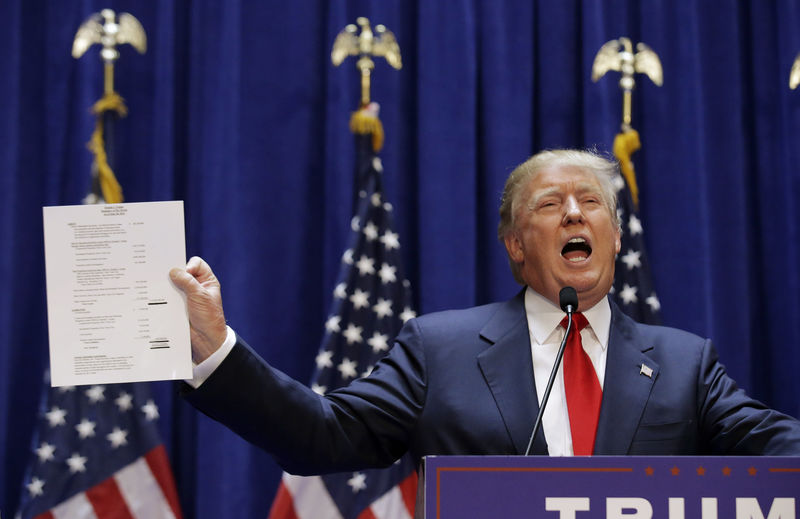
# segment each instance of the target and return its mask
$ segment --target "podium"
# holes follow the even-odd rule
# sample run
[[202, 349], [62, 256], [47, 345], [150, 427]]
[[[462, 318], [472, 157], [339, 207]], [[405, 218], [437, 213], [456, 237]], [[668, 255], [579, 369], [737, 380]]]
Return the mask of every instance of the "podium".
[[608, 518], [659, 519], [800, 519], [800, 457], [647, 457], [625, 456], [561, 457], [509, 456], [428, 456], [423, 463], [421, 491], [417, 505], [417, 516], [433, 519], [490, 518], [494, 519], [535, 518], [576, 519]]

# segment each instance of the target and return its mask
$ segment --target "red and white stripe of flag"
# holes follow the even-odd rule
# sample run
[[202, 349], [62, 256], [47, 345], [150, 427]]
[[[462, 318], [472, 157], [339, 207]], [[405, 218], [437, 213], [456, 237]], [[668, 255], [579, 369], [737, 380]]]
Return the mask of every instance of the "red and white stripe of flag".
[[177, 493], [164, 446], [160, 445], [102, 482], [66, 500], [47, 512], [39, 515], [34, 519], [105, 519], [109, 518], [132, 519], [180, 519], [182, 515], [180, 509]]
[[[343, 519], [327, 490], [321, 478], [316, 476], [307, 477], [295, 476], [284, 473], [283, 478], [269, 515], [269, 519]], [[359, 514], [358, 519], [412, 519], [414, 514], [417, 486], [417, 474], [413, 471], [409, 476], [377, 499], [366, 509]]]

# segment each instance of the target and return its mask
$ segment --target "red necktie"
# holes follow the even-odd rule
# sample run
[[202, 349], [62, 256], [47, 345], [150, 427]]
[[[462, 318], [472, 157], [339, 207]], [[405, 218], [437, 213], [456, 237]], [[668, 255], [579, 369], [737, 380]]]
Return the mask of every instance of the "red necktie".
[[[589, 324], [586, 318], [580, 313], [574, 313], [573, 318], [573, 325], [566, 343], [563, 364], [564, 379], [570, 426], [572, 437], [574, 455], [591, 455], [593, 451], [602, 397], [602, 390], [592, 363], [582, 346], [580, 331]], [[561, 326], [566, 329], [568, 317], [561, 321]]]

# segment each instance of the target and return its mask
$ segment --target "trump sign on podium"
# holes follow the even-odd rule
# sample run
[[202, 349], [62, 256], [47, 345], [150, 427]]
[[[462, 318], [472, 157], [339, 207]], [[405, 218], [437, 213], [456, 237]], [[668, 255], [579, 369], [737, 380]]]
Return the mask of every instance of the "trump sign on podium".
[[424, 509], [426, 519], [443, 519], [464, 517], [485, 518], [624, 519], [666, 518], [671, 519], [780, 519], [796, 519], [800, 493], [800, 457], [636, 457], [624, 456], [560, 457], [488, 456], [481, 457], [432, 456], [425, 459]]

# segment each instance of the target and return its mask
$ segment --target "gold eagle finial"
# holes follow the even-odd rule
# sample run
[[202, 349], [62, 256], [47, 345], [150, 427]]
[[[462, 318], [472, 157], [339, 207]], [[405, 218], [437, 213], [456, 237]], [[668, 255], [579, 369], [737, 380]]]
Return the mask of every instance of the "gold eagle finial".
[[800, 53], [798, 53], [791, 67], [789, 83], [790, 89], [794, 90], [800, 83]]
[[348, 24], [335, 38], [331, 54], [332, 63], [338, 67], [348, 56], [359, 56], [356, 66], [361, 71], [362, 85], [362, 91], [361, 106], [367, 106], [370, 101], [370, 77], [374, 64], [372, 57], [384, 57], [389, 65], [398, 70], [402, 68], [402, 61], [399, 46], [393, 33], [384, 26], [379, 24], [373, 33], [369, 20], [364, 17], [358, 17], [357, 24], [362, 27], [359, 35], [358, 28], [355, 24]]
[[146, 35], [140, 23], [133, 15], [124, 12], [120, 14], [117, 21], [116, 13], [110, 9], [104, 9], [100, 12], [93, 14], [82, 23], [75, 36], [72, 49], [72, 56], [77, 59], [81, 57], [93, 44], [102, 44], [101, 56], [104, 61], [114, 61], [119, 57], [119, 53], [116, 49], [117, 45], [124, 44], [130, 44], [140, 53], [144, 54], [146, 50]]
[[634, 73], [642, 73], [646, 75], [658, 86], [663, 86], [663, 70], [657, 54], [645, 44], [640, 42], [636, 46], [637, 52], [633, 53], [633, 46], [629, 38], [622, 37], [616, 40], [612, 40], [604, 44], [597, 53], [592, 66], [592, 81], [596, 82], [609, 71], [618, 71], [622, 74], [619, 83], [624, 93], [623, 104], [623, 121], [622, 126], [624, 130], [630, 129], [631, 117], [631, 93], [635, 85]]

